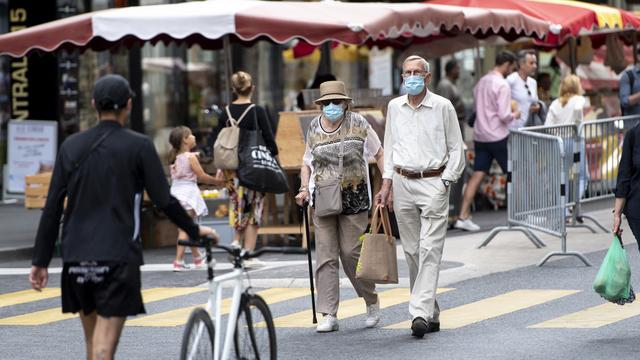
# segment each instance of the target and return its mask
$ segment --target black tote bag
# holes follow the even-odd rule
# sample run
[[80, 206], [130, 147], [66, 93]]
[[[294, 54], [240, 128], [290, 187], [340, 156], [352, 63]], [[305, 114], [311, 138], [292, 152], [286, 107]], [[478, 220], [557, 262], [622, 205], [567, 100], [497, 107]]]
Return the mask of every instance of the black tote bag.
[[242, 127], [238, 146], [239, 150], [238, 154], [239, 162], [237, 173], [240, 185], [252, 190], [261, 192], [278, 194], [289, 192], [289, 187], [286, 175], [275, 158], [266, 146], [264, 139], [257, 120], [257, 111], [254, 107], [255, 130], [249, 130]]

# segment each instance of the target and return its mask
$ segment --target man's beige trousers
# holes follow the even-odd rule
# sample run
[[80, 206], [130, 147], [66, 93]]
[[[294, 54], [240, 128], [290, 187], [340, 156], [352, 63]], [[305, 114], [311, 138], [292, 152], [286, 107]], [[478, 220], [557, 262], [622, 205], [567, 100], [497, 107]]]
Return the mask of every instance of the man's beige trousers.
[[355, 215], [342, 215], [322, 217], [313, 216], [316, 250], [316, 274], [318, 306], [317, 311], [324, 314], [336, 315], [340, 298], [339, 289], [339, 266], [338, 259], [340, 259], [345, 273], [354, 287], [359, 297], [363, 297], [367, 306], [376, 303], [378, 299], [374, 282], [356, 279], [356, 267], [360, 254], [361, 245], [359, 238], [366, 230], [368, 223], [368, 212], [363, 212]]
[[417, 317], [421, 317], [428, 321], [439, 321], [439, 308], [435, 297], [447, 225], [449, 191], [445, 187], [440, 177], [434, 177], [418, 179], [409, 179], [401, 175], [394, 173], [393, 182], [393, 204], [401, 240], [410, 272], [410, 278], [411, 298], [409, 304], [409, 311], [413, 319]]

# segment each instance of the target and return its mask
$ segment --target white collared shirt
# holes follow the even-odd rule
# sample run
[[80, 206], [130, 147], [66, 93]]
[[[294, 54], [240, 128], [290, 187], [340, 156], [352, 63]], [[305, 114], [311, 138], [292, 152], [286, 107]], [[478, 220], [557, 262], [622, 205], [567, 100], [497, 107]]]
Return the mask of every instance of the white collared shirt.
[[446, 165], [442, 178], [451, 181], [456, 181], [461, 175], [465, 166], [465, 160], [461, 133], [455, 109], [449, 100], [428, 91], [421, 103], [414, 109], [408, 102], [408, 96], [404, 95], [391, 100], [388, 105], [384, 141], [384, 171], [383, 178], [392, 179], [395, 165], [411, 171], [419, 171], [439, 168]]
[[517, 71], [509, 75], [506, 79], [510, 86], [512, 99], [517, 102], [521, 114], [520, 118], [513, 121], [509, 126], [510, 129], [517, 129], [524, 126], [528, 118], [530, 107], [534, 102], [538, 101], [537, 86], [536, 80], [531, 77], [527, 76], [526, 82], [522, 79]]

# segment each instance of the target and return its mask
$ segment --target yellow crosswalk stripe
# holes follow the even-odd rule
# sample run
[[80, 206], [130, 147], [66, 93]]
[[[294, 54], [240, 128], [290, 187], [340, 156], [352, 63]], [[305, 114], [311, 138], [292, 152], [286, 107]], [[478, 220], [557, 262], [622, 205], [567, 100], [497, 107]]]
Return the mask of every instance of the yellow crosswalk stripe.
[[[462, 327], [485, 320], [501, 316], [513, 312], [551, 301], [580, 292], [579, 290], [557, 290], [531, 289], [529, 290], [518, 290], [481, 300], [468, 304], [442, 311], [440, 315], [440, 325], [441, 329], [453, 329]], [[411, 327], [411, 321], [405, 321], [400, 323], [395, 324], [385, 327], [388, 329], [407, 329]]]
[[[184, 325], [187, 321], [190, 314], [195, 307], [203, 307], [206, 305], [202, 304], [200, 305], [190, 306], [142, 317], [132, 319], [125, 324], [131, 326], [162, 327], [172, 327]], [[301, 288], [273, 288], [262, 291], [256, 293], [263, 297], [268, 304], [272, 304], [306, 296], [309, 296], [309, 289]], [[221, 303], [221, 312], [224, 316], [229, 313], [231, 304], [231, 298], [224, 298]]]
[[[274, 319], [275, 327], [287, 327], [291, 328], [310, 327], [316, 326], [312, 322], [312, 309], [307, 310], [284, 316]], [[395, 288], [390, 290], [384, 291], [378, 294], [379, 298], [380, 308], [382, 309], [404, 303], [409, 301], [410, 295], [409, 289], [405, 288]], [[337, 316], [340, 319], [361, 315], [366, 313], [366, 308], [363, 299], [357, 298], [340, 302], [339, 308]], [[437, 292], [439, 294], [453, 290], [452, 288], [439, 288]]]
[[597, 328], [611, 324], [633, 317], [640, 315], [640, 303], [636, 302], [622, 306], [611, 303], [607, 303], [589, 308], [573, 313], [530, 326], [530, 328]]
[[[76, 317], [76, 314], [65, 313], [58, 307], [11, 317], [4, 318], [0, 319], [0, 325], [26, 326], [29, 325], [42, 325], [64, 320]], [[143, 301], [147, 303], [164, 300], [169, 298], [191, 294], [206, 290], [206, 288], [184, 287], [182, 288], [156, 288], [146, 289], [142, 291]]]
[[60, 288], [46, 288], [39, 292], [32, 289], [4, 294], [0, 295], [0, 308], [10, 306], [26, 303], [38, 301], [51, 298], [60, 297]]
[[147, 289], [142, 291], [143, 302], [147, 303], [165, 300], [174, 297], [188, 295], [208, 290], [207, 288], [195, 287], [178, 287], [174, 288], [155, 288]]

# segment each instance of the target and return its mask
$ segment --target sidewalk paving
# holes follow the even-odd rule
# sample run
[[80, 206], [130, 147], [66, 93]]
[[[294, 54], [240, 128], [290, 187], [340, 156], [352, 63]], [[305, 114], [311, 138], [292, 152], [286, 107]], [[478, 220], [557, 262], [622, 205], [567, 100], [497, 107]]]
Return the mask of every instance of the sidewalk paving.
[[[561, 239], [539, 232], [535, 232], [547, 246], [539, 249], [523, 234], [519, 232], [500, 232], [485, 248], [477, 249], [489, 232], [481, 232], [458, 237], [448, 238], [446, 242], [443, 257], [443, 261], [464, 263], [464, 266], [450, 269], [441, 273], [438, 286], [443, 286], [464, 280], [538, 264], [549, 252], [561, 250]], [[597, 268], [600, 264], [590, 258], [588, 254], [604, 250], [610, 246], [612, 239], [612, 234], [599, 231], [595, 233], [583, 228], [567, 228], [567, 251], [577, 251], [583, 253], [592, 263]], [[596, 219], [606, 228], [611, 228], [612, 224], [611, 208], [606, 207], [607, 203], [603, 203], [603, 209], [587, 213]], [[576, 257], [570, 256], [557, 256], [552, 258], [543, 266], [548, 267], [558, 266], [554, 262], [563, 259], [573, 259], [569, 263], [574, 267], [585, 267], [584, 263]], [[636, 242], [626, 221], [623, 221], [624, 237], [624, 243], [635, 244]]]
[[[6, 258], [10, 252], [14, 252], [27, 253], [33, 246], [42, 210], [36, 209], [29, 210], [24, 208], [24, 202], [19, 202], [16, 204], [8, 204], [4, 205], [0, 204], [0, 258]], [[506, 212], [504, 209], [499, 211], [484, 211], [476, 214], [474, 220], [484, 229], [489, 229], [495, 226], [504, 224], [506, 216]], [[448, 236], [458, 236], [466, 234], [461, 230], [451, 230]]]
[[[524, 234], [517, 232], [504, 232], [497, 235], [489, 245], [481, 249], [477, 249], [491, 228], [505, 223], [506, 211], [495, 212], [489, 211], [474, 214], [474, 218], [486, 231], [468, 233], [457, 230], [450, 230], [446, 239], [443, 260], [443, 267], [439, 281], [440, 287], [460, 281], [537, 264], [547, 253], [561, 249], [560, 239], [546, 234], [535, 232], [548, 246], [537, 249]], [[25, 210], [22, 204], [0, 205], [0, 259], [29, 258], [42, 210]], [[611, 235], [600, 232], [594, 234], [586, 229], [576, 229], [568, 228], [567, 242], [569, 251], [577, 251], [587, 254], [607, 249], [612, 239]], [[589, 214], [598, 220], [608, 229], [612, 222], [610, 199], [598, 203], [590, 204], [586, 208]], [[145, 250], [146, 264], [167, 262], [173, 249], [165, 250]], [[398, 243], [398, 255], [400, 268], [405, 268], [404, 255], [400, 243]], [[625, 243], [635, 243], [627, 224], [623, 222], [626, 236]], [[571, 266], [580, 267], [585, 265], [578, 259], [571, 256]], [[277, 261], [295, 260], [290, 256], [267, 257]], [[403, 274], [404, 276], [396, 286], [408, 286], [407, 274]], [[555, 261], [567, 257], [554, 257], [545, 266], [553, 268]], [[296, 286], [297, 282], [305, 282], [304, 276], [299, 279], [292, 279], [291, 286]], [[273, 275], [282, 281], [283, 272], [274, 272]], [[348, 281], [341, 281], [341, 285], [349, 287]], [[594, 266], [600, 265], [594, 262]]]
[[29, 210], [24, 208], [24, 205], [21, 201], [16, 204], [0, 205], [0, 253], [7, 252], [14, 252], [18, 250], [27, 250], [32, 248], [40, 218], [43, 210], [35, 209]]

